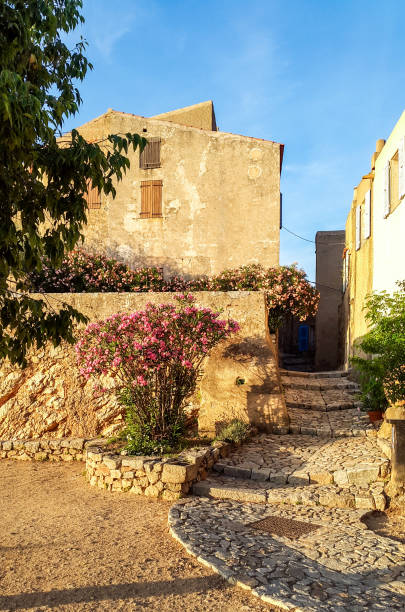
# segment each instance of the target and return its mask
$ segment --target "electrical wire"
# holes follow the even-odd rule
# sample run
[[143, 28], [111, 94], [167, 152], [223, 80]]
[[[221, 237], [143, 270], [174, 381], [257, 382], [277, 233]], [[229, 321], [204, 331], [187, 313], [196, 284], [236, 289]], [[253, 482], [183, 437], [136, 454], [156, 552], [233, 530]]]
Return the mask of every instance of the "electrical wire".
[[318, 245], [322, 245], [322, 244], [330, 246], [335, 245], [343, 245], [344, 241], [332, 243], [333, 242], [319, 241], [315, 241], [301, 236], [290, 230], [284, 226], [280, 227], [292, 235], [304, 241]]

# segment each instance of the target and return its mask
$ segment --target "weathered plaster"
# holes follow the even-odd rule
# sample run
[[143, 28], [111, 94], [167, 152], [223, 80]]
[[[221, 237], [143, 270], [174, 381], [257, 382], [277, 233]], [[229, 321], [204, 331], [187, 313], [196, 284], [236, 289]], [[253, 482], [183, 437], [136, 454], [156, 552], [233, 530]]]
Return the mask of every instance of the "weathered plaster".
[[[156, 136], [161, 138], [161, 167], [147, 170], [139, 169], [139, 152], [129, 152], [131, 168], [117, 185], [117, 198], [102, 196], [102, 208], [89, 211], [84, 244], [85, 248], [121, 258], [132, 266], [151, 265], [163, 267], [165, 275], [182, 274], [189, 277], [220, 272], [226, 268], [258, 261], [268, 267], [279, 263], [279, 219], [281, 144], [226, 133], [176, 124], [168, 120], [150, 119], [113, 111], [108, 112], [77, 129], [87, 140], [98, 140], [112, 133], [136, 132], [147, 137]], [[163, 181], [162, 202], [162, 218], [140, 219], [141, 199], [141, 180], [159, 179]]]

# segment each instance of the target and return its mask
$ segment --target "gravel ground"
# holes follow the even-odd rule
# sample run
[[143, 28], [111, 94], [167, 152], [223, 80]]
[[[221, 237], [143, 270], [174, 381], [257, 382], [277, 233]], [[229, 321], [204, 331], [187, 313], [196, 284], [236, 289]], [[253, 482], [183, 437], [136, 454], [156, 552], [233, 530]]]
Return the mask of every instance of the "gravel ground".
[[65, 611], [122, 610], [148, 610], [192, 612], [231, 612], [277, 610], [240, 589], [230, 586], [215, 574], [187, 555], [182, 547], [168, 535], [167, 516], [170, 504], [123, 493], [111, 493], [92, 488], [84, 480], [82, 465], [24, 463], [4, 460], [1, 464], [0, 483], [0, 610], [61, 610]]

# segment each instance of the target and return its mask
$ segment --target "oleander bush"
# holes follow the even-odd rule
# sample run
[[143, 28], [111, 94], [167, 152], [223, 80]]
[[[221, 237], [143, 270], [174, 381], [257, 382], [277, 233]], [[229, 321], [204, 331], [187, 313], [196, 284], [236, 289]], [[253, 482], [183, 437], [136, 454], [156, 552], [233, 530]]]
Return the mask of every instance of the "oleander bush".
[[31, 286], [33, 291], [44, 292], [175, 292], [202, 291], [265, 291], [269, 313], [269, 323], [272, 330], [277, 329], [281, 324], [285, 315], [289, 314], [303, 320], [316, 314], [319, 300], [319, 293], [308, 281], [304, 271], [294, 266], [281, 266], [266, 268], [258, 264], [251, 264], [224, 271], [217, 275], [189, 280], [176, 276], [164, 280], [161, 269], [152, 267], [132, 270], [126, 265], [115, 260], [101, 255], [91, 254], [79, 249], [70, 253], [64, 260], [60, 268], [54, 270], [44, 261], [40, 271], [31, 274]]
[[76, 249], [68, 254], [63, 260], [61, 266], [56, 269], [52, 268], [46, 260], [43, 261], [41, 270], [30, 274], [31, 289], [42, 293], [51, 292], [61, 293], [68, 292], [132, 292], [161, 291], [163, 283], [162, 270], [152, 267], [147, 268], [131, 269], [126, 265], [114, 259], [98, 254], [92, 254], [80, 249]]
[[126, 411], [126, 431], [127, 449], [132, 454], [150, 454], [168, 452], [177, 447], [185, 428], [185, 409], [188, 401], [195, 390], [197, 381], [202, 372], [204, 359], [216, 345], [239, 329], [238, 323], [231, 319], [221, 321], [219, 313], [207, 308], [200, 308], [195, 305], [195, 298], [191, 295], [174, 295], [175, 303], [163, 304], [148, 304], [143, 311], [126, 314], [115, 314], [100, 322], [90, 323], [84, 331], [76, 346], [77, 359], [81, 374], [86, 378], [110, 375], [116, 380], [115, 390], [119, 401]]

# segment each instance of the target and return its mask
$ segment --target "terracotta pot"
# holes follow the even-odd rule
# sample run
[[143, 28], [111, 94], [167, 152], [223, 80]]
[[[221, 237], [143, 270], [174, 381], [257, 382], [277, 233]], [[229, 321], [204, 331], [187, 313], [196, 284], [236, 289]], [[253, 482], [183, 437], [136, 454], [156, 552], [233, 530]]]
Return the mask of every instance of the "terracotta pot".
[[382, 420], [383, 416], [383, 413], [380, 411], [376, 410], [374, 411], [368, 411], [370, 422], [375, 422], [379, 420]]

